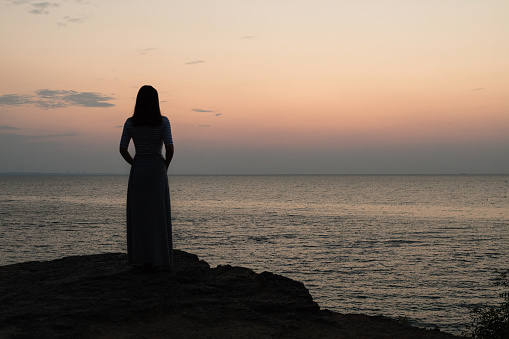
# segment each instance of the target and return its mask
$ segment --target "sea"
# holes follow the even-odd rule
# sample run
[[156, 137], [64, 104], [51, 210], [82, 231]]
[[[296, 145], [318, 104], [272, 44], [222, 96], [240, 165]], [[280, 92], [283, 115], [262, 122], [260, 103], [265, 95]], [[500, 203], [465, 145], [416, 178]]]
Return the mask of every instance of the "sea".
[[[500, 288], [493, 285], [497, 270], [508, 269], [509, 235], [509, 175], [395, 176], [170, 176], [169, 178], [172, 206], [174, 247], [196, 254], [212, 266], [228, 264], [250, 268], [257, 272], [270, 271], [303, 282], [321, 308], [339, 312], [387, 316], [427, 328], [437, 327], [447, 332], [459, 334], [467, 330], [472, 306], [499, 304]], [[0, 180], [0, 265], [32, 261], [45, 261], [67, 256], [126, 251], [125, 207], [128, 175], [1, 175]]]

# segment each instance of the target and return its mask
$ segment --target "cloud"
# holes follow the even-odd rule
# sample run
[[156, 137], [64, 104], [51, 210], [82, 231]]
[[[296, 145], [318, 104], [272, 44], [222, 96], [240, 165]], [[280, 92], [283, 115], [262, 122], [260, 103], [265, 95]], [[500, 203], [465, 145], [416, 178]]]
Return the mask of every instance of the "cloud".
[[70, 91], [60, 90], [55, 90], [43, 89], [39, 89], [41, 90], [36, 90], [35, 92], [40, 98], [47, 99], [52, 99], [60, 95], [68, 93]]
[[194, 65], [203, 63], [206, 62], [201, 60], [197, 60], [195, 61], [187, 62], [186, 65]]
[[73, 132], [69, 133], [51, 134], [42, 134], [34, 135], [26, 134], [8, 133], [10, 134], [0, 132], [0, 136], [4, 136], [13, 137], [19, 140], [25, 140], [25, 141], [45, 139], [57, 138], [66, 137], [74, 137], [78, 135], [78, 134]]
[[31, 104], [34, 102], [31, 100], [31, 96], [27, 96], [14, 94], [8, 94], [6, 95], [0, 96], [0, 106], [18, 106], [27, 104]]
[[0, 106], [18, 106], [32, 104], [40, 107], [44, 109], [52, 109], [70, 106], [91, 107], [110, 107], [115, 106], [114, 104], [107, 102], [115, 99], [109, 96], [105, 96], [95, 92], [79, 92], [71, 90], [60, 90], [40, 89], [35, 91], [35, 95], [25, 95], [9, 94], [0, 96]]
[[36, 3], [31, 3], [30, 5], [32, 9], [29, 12], [33, 14], [49, 14], [49, 10], [48, 9], [56, 7], [60, 7], [58, 3], [50, 2], [38, 2]]
[[67, 137], [73, 137], [79, 135], [76, 133], [62, 133], [60, 134], [39, 135], [26, 135], [24, 136], [28, 139], [44, 139], [48, 138]]
[[138, 49], [138, 54], [141, 55], [143, 55], [153, 51], [157, 50], [157, 48], [147, 48], [139, 50]]
[[202, 113], [216, 113], [213, 115], [217, 116], [221, 116], [223, 114], [212, 110], [198, 109], [192, 109], [193, 112]]
[[19, 140], [23, 140], [28, 141], [33, 140], [48, 139], [66, 137], [74, 137], [78, 135], [78, 133], [72, 132], [65, 133], [47, 134], [26, 134], [33, 132], [38, 133], [30, 128], [20, 128], [8, 125], [0, 125], [0, 136], [5, 136], [13, 138], [17, 138]]
[[241, 37], [241, 39], [253, 39], [257, 37], [258, 36], [245, 36]]
[[475, 88], [470, 91], [476, 91], [486, 89], [482, 87], [478, 88]]
[[212, 113], [215, 111], [200, 109], [192, 109], [193, 112], [208, 113]]
[[20, 130], [20, 128], [15, 127], [7, 125], [0, 125], [0, 130]]
[[[51, 13], [55, 8], [63, 8], [68, 4], [64, 4], [69, 0], [56, 0], [52, 2], [46, 1], [20, 0], [7, 0], [11, 5], [18, 6], [22, 6], [26, 8], [29, 13], [37, 15], [41, 15], [43, 14], [47, 15]], [[83, 23], [89, 18], [86, 16], [72, 16], [68, 15], [62, 18], [63, 22], [58, 22], [58, 27], [65, 27], [69, 23]], [[74, 4], [75, 3], [79, 5], [87, 5], [91, 2], [87, 0], [74, 0]]]
[[59, 22], [58, 25], [60, 27], [66, 27], [67, 25], [67, 23], [83, 23], [89, 18], [87, 17], [74, 17], [66, 16], [62, 19], [66, 22]]
[[9, 2], [13, 5], [21, 5], [28, 4], [32, 1], [26, 0], [12, 0]]
[[198, 125], [198, 127], [207, 127], [207, 128], [212, 126], [208, 125]]
[[115, 105], [107, 102], [106, 101], [114, 99], [112, 97], [104, 96], [97, 93], [91, 92], [85, 92], [77, 93], [79, 92], [69, 91], [73, 92], [63, 97], [63, 101], [64, 100], [71, 103], [76, 106], [91, 107], [111, 107]]

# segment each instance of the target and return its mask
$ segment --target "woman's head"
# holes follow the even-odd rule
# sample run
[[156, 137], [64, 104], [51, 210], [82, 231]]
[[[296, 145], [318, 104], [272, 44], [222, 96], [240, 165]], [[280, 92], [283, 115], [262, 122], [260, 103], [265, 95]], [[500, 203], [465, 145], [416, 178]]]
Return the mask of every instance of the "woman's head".
[[133, 125], [137, 126], [146, 125], [158, 125], [162, 122], [159, 103], [158, 94], [156, 90], [151, 86], [146, 85], [141, 87], [138, 93], [134, 110], [134, 113], [131, 119]]

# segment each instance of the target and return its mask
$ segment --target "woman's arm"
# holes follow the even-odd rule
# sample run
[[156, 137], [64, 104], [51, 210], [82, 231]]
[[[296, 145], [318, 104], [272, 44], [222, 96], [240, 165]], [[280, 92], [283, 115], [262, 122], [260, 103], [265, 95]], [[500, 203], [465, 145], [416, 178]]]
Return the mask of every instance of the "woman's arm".
[[165, 161], [166, 169], [168, 169], [169, 165], [171, 162], [174, 152], [174, 145], [172, 144], [167, 144], [169, 145], [165, 145], [166, 152], [165, 157]]
[[128, 150], [128, 148], [122, 147], [120, 147], [120, 153], [125, 160], [127, 162], [131, 165], [132, 165], [133, 159]]

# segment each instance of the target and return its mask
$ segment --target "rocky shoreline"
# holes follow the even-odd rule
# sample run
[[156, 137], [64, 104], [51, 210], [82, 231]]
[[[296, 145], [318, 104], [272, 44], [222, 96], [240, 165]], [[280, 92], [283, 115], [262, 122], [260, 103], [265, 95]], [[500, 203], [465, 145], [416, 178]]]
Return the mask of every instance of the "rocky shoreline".
[[28, 262], [0, 267], [0, 338], [362, 338], [454, 338], [452, 335], [435, 330], [420, 329], [388, 318], [349, 314], [342, 314], [320, 309], [302, 283], [268, 272], [258, 274], [249, 269], [227, 265], [213, 268], [193, 254], [175, 249], [175, 268], [171, 271], [147, 271], [128, 267], [126, 254], [114, 253], [71, 257], [45, 262]]

